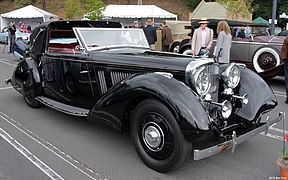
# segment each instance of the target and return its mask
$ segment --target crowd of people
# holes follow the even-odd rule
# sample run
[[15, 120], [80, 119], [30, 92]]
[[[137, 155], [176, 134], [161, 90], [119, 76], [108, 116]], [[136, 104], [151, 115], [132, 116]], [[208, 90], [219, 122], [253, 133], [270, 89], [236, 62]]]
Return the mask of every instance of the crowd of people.
[[[230, 52], [232, 40], [232, 34], [231, 29], [226, 21], [222, 21], [218, 22], [217, 28], [217, 32], [218, 36], [216, 45], [213, 53], [209, 52], [212, 46], [214, 34], [213, 30], [208, 27], [209, 21], [204, 16], [199, 22], [199, 28], [195, 29], [192, 36], [191, 45], [191, 53], [193, 56], [210, 57], [215, 58], [218, 62], [225, 63], [230, 63]], [[157, 36], [156, 29], [153, 25], [152, 19], [148, 19], [146, 22], [144, 27], [140, 25], [138, 21], [134, 21], [131, 27], [134, 28], [143, 28], [146, 37], [150, 47], [150, 49], [155, 50], [155, 45], [157, 41]], [[168, 52], [171, 45], [174, 42], [171, 29], [167, 24], [164, 19], [161, 26], [161, 41], [162, 51]], [[247, 28], [238, 28], [234, 30], [238, 37], [241, 35], [241, 30], [245, 31], [244, 36], [248, 36], [249, 32]]]
[[[20, 20], [17, 24], [17, 25], [14, 24], [16, 23], [12, 21], [8, 22], [8, 30], [7, 28], [8, 33], [9, 47], [8, 53], [13, 53], [13, 47], [16, 41], [16, 32], [18, 28], [19, 32], [30, 34], [32, 33], [32, 29], [31, 25], [25, 23]], [[54, 17], [52, 16], [47, 20], [50, 22], [54, 21]], [[38, 26], [43, 23], [42, 22], [38, 22], [36, 26]]]
[[[143, 28], [144, 33], [147, 39], [150, 49], [155, 50], [155, 45], [157, 41], [157, 36], [156, 27], [154, 27], [153, 22], [150, 18], [146, 22], [144, 27], [141, 27], [138, 21], [134, 21], [131, 27], [134, 28]], [[173, 43], [172, 32], [170, 28], [167, 24], [165, 20], [162, 22], [161, 31], [162, 37], [161, 39], [162, 51], [164, 51], [168, 52], [169, 50], [169, 46]]]

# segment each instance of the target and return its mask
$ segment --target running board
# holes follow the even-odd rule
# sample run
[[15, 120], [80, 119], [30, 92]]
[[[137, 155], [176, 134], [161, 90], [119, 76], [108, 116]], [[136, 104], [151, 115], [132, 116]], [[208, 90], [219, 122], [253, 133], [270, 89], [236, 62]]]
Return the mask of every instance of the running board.
[[72, 106], [58, 102], [46, 97], [40, 96], [39, 96], [35, 98], [43, 104], [58, 111], [68, 114], [72, 115], [77, 116], [87, 117], [89, 112], [89, 110], [87, 109], [80, 108]]

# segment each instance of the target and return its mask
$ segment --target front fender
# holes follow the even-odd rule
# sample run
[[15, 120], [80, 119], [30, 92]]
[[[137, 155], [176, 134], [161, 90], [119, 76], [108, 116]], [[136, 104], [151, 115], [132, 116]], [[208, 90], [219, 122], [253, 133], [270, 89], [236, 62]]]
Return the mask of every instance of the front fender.
[[94, 108], [90, 112], [88, 116], [103, 119], [107, 122], [108, 117], [110, 125], [121, 131], [123, 122], [123, 118], [128, 109], [132, 110], [143, 100], [149, 98], [153, 98], [160, 101], [170, 109], [173, 114], [183, 130], [187, 128], [187, 123], [193, 128], [198, 128], [204, 130], [208, 130], [209, 119], [203, 107], [191, 89], [183, 83], [175, 79], [156, 73], [146, 73], [142, 74], [137, 74], [129, 77], [109, 90], [97, 103]]
[[243, 96], [246, 92], [247, 93], [249, 97], [249, 103], [241, 108], [240, 107], [236, 113], [236, 114], [243, 118], [248, 120], [251, 121], [258, 117], [260, 114], [268, 110], [270, 110], [277, 106], [278, 104], [277, 100], [272, 90], [268, 84], [259, 76], [251, 70], [246, 68], [240, 68], [241, 76], [239, 94]]

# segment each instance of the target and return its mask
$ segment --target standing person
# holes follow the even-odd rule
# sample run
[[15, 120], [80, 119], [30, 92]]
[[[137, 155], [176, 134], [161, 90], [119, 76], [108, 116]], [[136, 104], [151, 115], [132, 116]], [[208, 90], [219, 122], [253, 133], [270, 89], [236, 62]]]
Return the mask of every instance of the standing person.
[[50, 22], [54, 21], [54, 17], [52, 16], [50, 16], [49, 19]]
[[288, 104], [288, 35], [286, 35], [286, 36], [283, 43], [280, 54], [281, 61], [282, 59], [284, 62], [284, 66], [285, 80], [286, 96], [286, 98], [285, 103]]
[[146, 27], [143, 28], [145, 29], [143, 29], [148, 42], [151, 49], [154, 50], [155, 50], [155, 42], [157, 41], [157, 37], [156, 28], [155, 28], [151, 25], [153, 25], [153, 23], [151, 19], [148, 19], [146, 22]]
[[219, 21], [217, 27], [217, 32], [218, 36], [216, 45], [214, 49], [214, 53], [213, 54], [214, 58], [218, 58], [218, 62], [223, 63], [229, 63], [230, 59], [230, 55], [231, 43], [232, 39], [230, 27], [226, 21]]
[[139, 28], [140, 27], [138, 21], [134, 21], [132, 25], [132, 28]]
[[15, 34], [16, 32], [16, 28], [15, 24], [11, 21], [10, 23], [9, 21], [8, 30], [8, 31], [10, 43], [9, 53], [12, 53], [13, 51], [13, 46], [15, 43], [16, 38]]
[[169, 47], [171, 43], [173, 43], [172, 33], [170, 28], [167, 25], [166, 21], [163, 21], [162, 24], [162, 51], [168, 52], [169, 51]]
[[194, 31], [192, 39], [191, 50], [192, 55], [202, 56], [203, 55], [208, 52], [209, 54], [209, 51], [212, 45], [213, 41], [213, 30], [207, 27], [209, 22], [207, 19], [208, 18], [203, 17], [198, 23], [200, 24], [200, 27]]

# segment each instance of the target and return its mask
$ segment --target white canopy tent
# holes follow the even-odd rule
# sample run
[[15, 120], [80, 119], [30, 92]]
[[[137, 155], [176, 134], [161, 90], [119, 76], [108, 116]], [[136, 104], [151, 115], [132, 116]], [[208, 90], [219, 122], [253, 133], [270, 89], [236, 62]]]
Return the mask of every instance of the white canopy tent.
[[151, 19], [156, 23], [160, 23], [164, 20], [177, 20], [177, 15], [171, 13], [154, 5], [108, 5], [103, 13], [105, 19], [109, 19], [118, 21], [122, 22], [125, 25], [129, 24], [130, 25], [132, 24], [134, 20], [142, 21], [142, 23], [146, 21], [149, 17]]
[[5, 25], [6, 27], [8, 22], [13, 21], [17, 24], [20, 21], [30, 25], [33, 29], [37, 24], [39, 22], [46, 22], [51, 16], [55, 18], [57, 21], [58, 17], [58, 16], [43, 10], [34, 6], [30, 5], [27, 6], [4, 14], [1, 14], [1, 29], [5, 27]]

